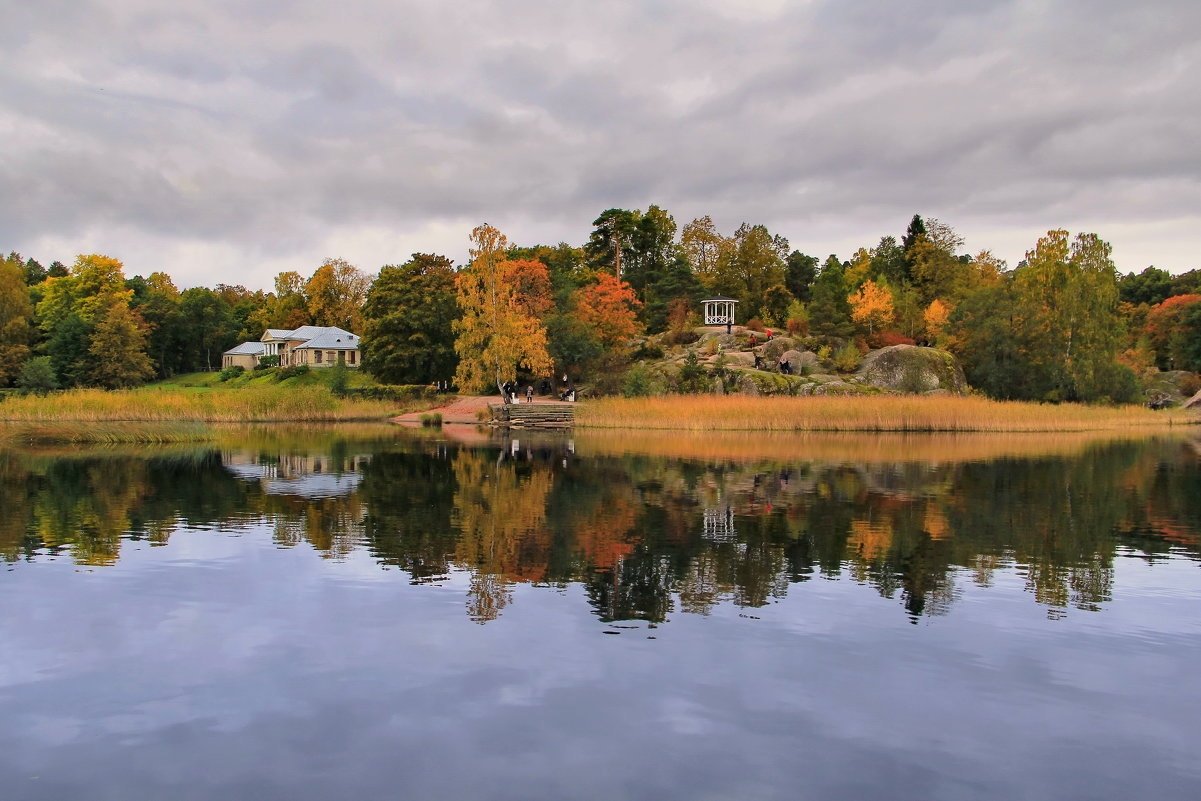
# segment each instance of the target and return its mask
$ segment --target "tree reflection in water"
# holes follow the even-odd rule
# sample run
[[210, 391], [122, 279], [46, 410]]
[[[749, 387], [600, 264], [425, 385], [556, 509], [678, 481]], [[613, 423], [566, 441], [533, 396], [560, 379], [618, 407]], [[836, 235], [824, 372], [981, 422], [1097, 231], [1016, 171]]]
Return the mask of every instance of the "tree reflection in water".
[[579, 457], [568, 439], [468, 448], [422, 439], [340, 439], [333, 434], [312, 446], [268, 442], [255, 447], [53, 451], [0, 450], [0, 557], [10, 561], [65, 555], [84, 565], [114, 565], [126, 540], [164, 545], [179, 528], [225, 528], [267, 524], [280, 548], [306, 543], [323, 558], [338, 559], [365, 548], [380, 564], [400, 568], [414, 583], [440, 581], [462, 570], [471, 575], [466, 613], [480, 623], [495, 619], [512, 602], [514, 584], [581, 585], [600, 620], [666, 621], [674, 611], [705, 615], [721, 602], [756, 608], [786, 595], [789, 585], [816, 577], [853, 579], [901, 602], [913, 620], [952, 609], [962, 580], [988, 587], [998, 570], [1016, 570], [1050, 615], [1101, 608], [1113, 593], [1115, 556], [1126, 551], [1153, 560], [1171, 551], [1197, 558], [1201, 541], [1201, 472], [1195, 444], [1185, 440], [1101, 443], [1054, 455], [998, 455], [976, 461], [861, 461], [664, 456], [617, 453]]

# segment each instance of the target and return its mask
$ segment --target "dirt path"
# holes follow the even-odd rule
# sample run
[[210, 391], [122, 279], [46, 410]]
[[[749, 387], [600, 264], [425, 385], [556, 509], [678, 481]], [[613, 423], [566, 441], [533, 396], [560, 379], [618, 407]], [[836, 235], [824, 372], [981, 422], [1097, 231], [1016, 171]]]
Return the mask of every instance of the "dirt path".
[[[420, 419], [423, 414], [442, 413], [443, 424], [481, 424], [478, 414], [479, 410], [486, 410], [490, 403], [500, 403], [499, 394], [489, 396], [455, 396], [448, 402], [440, 406], [420, 412], [415, 412], [391, 418], [391, 422], [407, 425], [420, 425]], [[551, 397], [540, 398], [535, 396], [534, 403], [547, 403], [554, 402]], [[522, 403], [526, 402], [522, 396]]]

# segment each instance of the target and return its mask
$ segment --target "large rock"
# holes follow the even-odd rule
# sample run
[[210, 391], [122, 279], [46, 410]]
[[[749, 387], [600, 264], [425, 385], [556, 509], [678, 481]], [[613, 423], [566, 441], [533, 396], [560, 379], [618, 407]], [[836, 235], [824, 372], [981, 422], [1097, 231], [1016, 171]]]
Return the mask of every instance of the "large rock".
[[963, 394], [967, 387], [962, 368], [952, 354], [942, 350], [911, 345], [896, 345], [870, 352], [865, 357], [858, 372], [859, 379], [864, 383], [879, 387], [911, 393], [920, 393], [943, 389], [955, 394]]
[[764, 360], [773, 362], [778, 361], [782, 354], [787, 351], [795, 349], [797, 345], [795, 340], [786, 336], [777, 336], [770, 341], [758, 346], [756, 350]]
[[1183, 404], [1184, 408], [1195, 409], [1201, 411], [1201, 391], [1199, 391]]

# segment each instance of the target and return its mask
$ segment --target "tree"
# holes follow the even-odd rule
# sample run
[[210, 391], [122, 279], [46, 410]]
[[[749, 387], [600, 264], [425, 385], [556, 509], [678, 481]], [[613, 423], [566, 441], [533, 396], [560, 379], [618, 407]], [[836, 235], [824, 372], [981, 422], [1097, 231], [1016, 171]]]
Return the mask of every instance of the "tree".
[[181, 294], [169, 276], [162, 272], [154, 272], [147, 279], [134, 278], [141, 284], [135, 289], [133, 309], [148, 326], [147, 350], [155, 367], [156, 375], [164, 379], [185, 369], [185, 342], [184, 319], [180, 309]]
[[123, 272], [123, 265], [119, 260], [98, 254], [78, 256], [71, 272], [75, 287], [75, 294], [78, 304], [75, 309], [85, 321], [94, 322], [112, 307], [123, 302], [127, 304], [132, 300], [133, 292], [126, 288]]
[[1173, 348], [1176, 368], [1188, 370], [1195, 372], [1201, 372], [1201, 303], [1194, 303], [1184, 309], [1179, 320], [1179, 332]]
[[368, 292], [363, 309], [365, 324], [362, 340], [362, 367], [379, 380], [388, 383], [429, 383], [447, 379], [453, 374], [456, 364], [453, 324], [459, 315], [455, 291], [455, 274], [452, 261], [440, 255], [415, 253], [409, 261], [399, 266], [384, 266]]
[[870, 274], [877, 281], [886, 281], [893, 287], [901, 286], [912, 279], [904, 249], [898, 245], [894, 237], [884, 236], [871, 252], [871, 261]]
[[1119, 281], [1119, 292], [1121, 301], [1134, 305], [1145, 304], [1152, 306], [1158, 305], [1172, 295], [1172, 275], [1164, 270], [1149, 266], [1137, 275], [1132, 272], [1123, 276]]
[[327, 258], [306, 283], [304, 288], [311, 324], [319, 326], [336, 326], [356, 333], [361, 331], [363, 322], [361, 309], [371, 282], [370, 276], [342, 259]]
[[12, 254], [0, 263], [0, 386], [8, 386], [18, 375], [22, 364], [30, 354], [29, 344], [33, 336], [32, 317], [33, 311], [25, 278], [24, 265], [16, 254]]
[[876, 330], [889, 324], [892, 320], [894, 311], [891, 293], [886, 285], [879, 285], [870, 279], [865, 281], [862, 287], [848, 298], [852, 319], [860, 325], [866, 327], [869, 338], [873, 336]]
[[576, 314], [583, 323], [594, 330], [599, 341], [608, 348], [614, 348], [640, 333], [641, 327], [636, 318], [636, 309], [640, 304], [629, 284], [607, 274], [600, 274], [596, 283], [579, 289], [575, 296]]
[[717, 266], [724, 253], [731, 247], [731, 241], [718, 232], [711, 218], [707, 214], [684, 226], [681, 235], [681, 249], [698, 279], [711, 289], [716, 276]]
[[793, 296], [803, 302], [808, 302], [811, 298], [811, 287], [817, 273], [819, 261], [816, 257], [807, 255], [799, 251], [794, 251], [786, 258], [784, 285]]
[[1030, 368], [1051, 386], [1042, 399], [1093, 401], [1107, 396], [1105, 377], [1111, 374], [1123, 335], [1122, 322], [1117, 312], [1118, 292], [1115, 268], [1110, 257], [1111, 247], [1094, 234], [1081, 234], [1070, 242], [1067, 230], [1049, 231], [1026, 256], [1027, 266], [1015, 270], [1013, 287], [1030, 320], [1026, 344]]
[[125, 302], [121, 301], [112, 306], [97, 319], [88, 352], [90, 359], [88, 374], [90, 382], [108, 389], [128, 388], [145, 382], [154, 375], [153, 364], [145, 352], [146, 334], [139, 321]]
[[590, 266], [597, 270], [608, 271], [616, 276], [622, 276], [625, 269], [623, 258], [630, 251], [640, 213], [637, 211], [613, 208], [603, 211], [593, 223], [594, 228], [584, 249]]
[[940, 300], [935, 298], [927, 308], [923, 315], [926, 336], [929, 342], [942, 346], [944, 342], [944, 332], [950, 317], [951, 308]]
[[77, 312], [71, 312], [54, 327], [51, 334], [44, 347], [48, 355], [60, 385], [71, 386], [82, 384], [87, 380], [89, 365], [89, 350], [92, 327]]
[[842, 263], [832, 253], [824, 263], [813, 285], [812, 300], [808, 307], [810, 315], [810, 330], [819, 335], [829, 337], [846, 337], [852, 333], [851, 310], [848, 300], [848, 290], [845, 283]]
[[638, 299], [644, 302], [647, 298], [647, 288], [659, 282], [674, 261], [678, 251], [674, 242], [677, 226], [672, 216], [657, 205], [651, 205], [644, 214], [639, 215], [634, 226], [629, 257], [625, 262], [623, 278], [634, 290]]
[[506, 237], [490, 225], [483, 224], [472, 231], [471, 264], [456, 277], [457, 301], [463, 316], [454, 322], [453, 328], [456, 333], [455, 350], [459, 357], [455, 383], [468, 391], [481, 391], [493, 383], [500, 390], [504, 382], [516, 380], [518, 367], [537, 375], [545, 375], [553, 368], [547, 349], [546, 329], [543, 324], [523, 311], [513, 287], [505, 283], [506, 269], [503, 264], [508, 244]]
[[553, 311], [555, 304], [550, 276], [547, 266], [540, 261], [529, 259], [504, 259], [500, 265], [503, 275], [502, 280], [511, 287], [521, 311], [532, 319], [543, 320]]
[[746, 308], [757, 309], [763, 305], [764, 294], [768, 287], [785, 282], [784, 268], [789, 249], [788, 241], [784, 237], [771, 234], [765, 226], [743, 223], [735, 233], [731, 245], [723, 251], [716, 267], [712, 285], [713, 289], [738, 299]]
[[200, 287], [185, 289], [181, 295], [180, 308], [186, 341], [189, 345], [186, 362], [187, 369], [213, 371], [214, 357], [219, 357], [222, 352], [235, 344], [237, 328], [229, 305], [211, 289]]
[[673, 303], [680, 302], [690, 306], [695, 305], [704, 295], [704, 288], [693, 272], [688, 261], [682, 253], [678, 253], [659, 277], [645, 287], [645, 299], [641, 309], [640, 317], [648, 331], [663, 331], [666, 325], [670, 307]]
[[15, 384], [23, 391], [34, 394], [45, 394], [59, 387], [50, 356], [34, 357], [23, 364]]
[[1169, 297], [1151, 309], [1147, 314], [1144, 332], [1151, 346], [1155, 350], [1157, 364], [1163, 369], [1190, 369], [1173, 364], [1180, 355], [1181, 348], [1187, 338], [1188, 330], [1185, 325], [1184, 318], [1187, 311], [1194, 306], [1201, 305], [1201, 294], [1187, 294]]

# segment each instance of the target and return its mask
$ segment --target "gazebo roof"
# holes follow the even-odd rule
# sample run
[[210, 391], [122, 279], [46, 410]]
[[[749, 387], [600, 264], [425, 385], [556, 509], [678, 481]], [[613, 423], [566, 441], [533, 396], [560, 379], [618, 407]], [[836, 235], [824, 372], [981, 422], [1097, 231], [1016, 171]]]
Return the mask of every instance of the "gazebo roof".
[[713, 297], [707, 298], [702, 299], [702, 303], [706, 302], [715, 301], [729, 302], [738, 303], [738, 300], [730, 297], [718, 295]]

